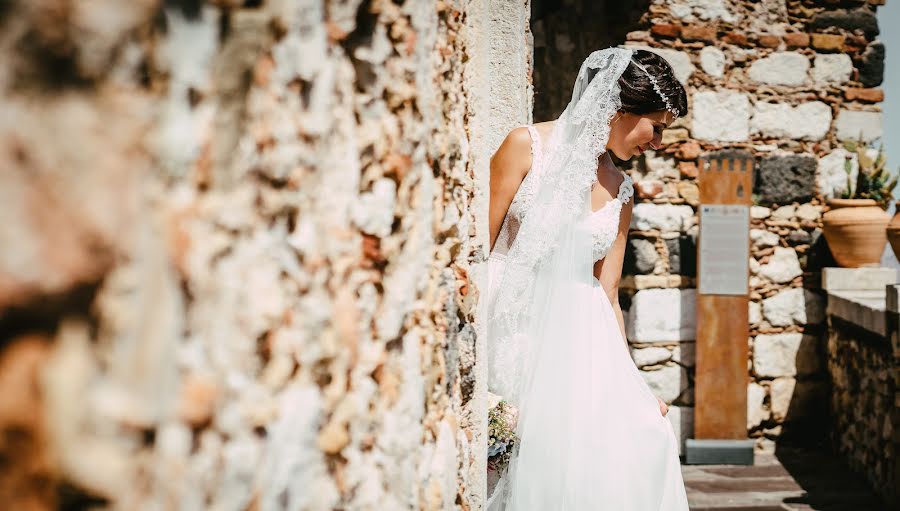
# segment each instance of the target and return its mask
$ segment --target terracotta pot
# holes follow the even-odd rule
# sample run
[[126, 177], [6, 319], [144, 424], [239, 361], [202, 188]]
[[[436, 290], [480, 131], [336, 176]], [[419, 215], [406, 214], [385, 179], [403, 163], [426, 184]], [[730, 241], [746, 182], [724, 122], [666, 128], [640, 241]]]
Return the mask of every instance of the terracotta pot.
[[824, 234], [833, 255], [840, 266], [852, 268], [867, 266], [878, 266], [887, 241], [886, 228], [890, 220], [889, 216], [873, 199], [830, 199], [828, 203], [829, 209], [823, 214]]
[[896, 212], [894, 216], [888, 225], [886, 232], [888, 240], [890, 243], [892, 250], [896, 257], [900, 260], [900, 201], [895, 202]]

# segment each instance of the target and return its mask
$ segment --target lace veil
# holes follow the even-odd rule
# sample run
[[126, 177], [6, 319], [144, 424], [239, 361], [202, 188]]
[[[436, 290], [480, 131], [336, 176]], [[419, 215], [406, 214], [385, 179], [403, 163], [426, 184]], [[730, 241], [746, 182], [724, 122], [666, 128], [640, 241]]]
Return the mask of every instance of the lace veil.
[[[618, 80], [631, 60], [632, 50], [625, 48], [609, 48], [591, 53], [580, 68], [570, 103], [555, 123], [544, 157], [540, 182], [528, 212], [517, 229], [506, 257], [506, 264], [492, 303], [488, 304], [488, 341], [498, 354], [488, 371], [498, 371], [490, 378], [497, 383], [492, 391], [500, 394], [519, 410], [517, 433], [520, 440], [507, 469], [488, 504], [488, 509], [567, 509], [585, 496], [565, 489], [578, 487], [578, 475], [569, 472], [581, 465], [580, 437], [591, 434], [566, 418], [577, 417], [577, 408], [596, 405], [590, 395], [572, 390], [589, 388], [590, 369], [575, 371], [569, 365], [580, 356], [573, 350], [572, 336], [582, 336], [592, 328], [589, 294], [594, 287], [592, 239], [579, 225], [591, 211], [590, 192], [596, 178], [599, 156], [606, 151], [612, 117], [620, 108]], [[559, 478], [549, 485], [547, 478]]]

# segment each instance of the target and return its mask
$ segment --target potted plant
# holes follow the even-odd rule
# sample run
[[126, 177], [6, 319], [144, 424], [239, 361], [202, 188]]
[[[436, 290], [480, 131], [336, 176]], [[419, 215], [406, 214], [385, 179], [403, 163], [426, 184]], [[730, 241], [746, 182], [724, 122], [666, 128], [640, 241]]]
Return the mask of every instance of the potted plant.
[[848, 186], [842, 197], [828, 200], [829, 209], [823, 214], [824, 234], [830, 248], [838, 264], [843, 267], [879, 266], [884, 247], [887, 243], [887, 227], [890, 219], [885, 211], [893, 198], [892, 191], [897, 183], [897, 176], [891, 174], [886, 167], [883, 147], [876, 152], [861, 138], [857, 141], [849, 141], [844, 144], [845, 149], [851, 153], [855, 153], [859, 168], [856, 179], [852, 178], [852, 158], [848, 157], [844, 164], [848, 177]]

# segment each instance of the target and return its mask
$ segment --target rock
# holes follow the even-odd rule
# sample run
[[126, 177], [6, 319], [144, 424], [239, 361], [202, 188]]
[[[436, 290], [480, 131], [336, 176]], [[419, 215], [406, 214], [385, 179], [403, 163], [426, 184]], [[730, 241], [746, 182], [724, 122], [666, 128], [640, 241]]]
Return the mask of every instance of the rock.
[[815, 57], [812, 75], [814, 82], [818, 84], [842, 84], [849, 80], [853, 71], [853, 65], [849, 55], [841, 53], [835, 54], [820, 54]]
[[762, 311], [760, 303], [755, 301], [750, 301], [748, 304], [748, 310], [749, 324], [754, 325], [759, 324], [762, 320]]
[[879, 41], [872, 41], [867, 47], [861, 58], [857, 63], [857, 68], [859, 72], [859, 81], [866, 87], [876, 87], [882, 84], [884, 76], [885, 51], [885, 47], [883, 43]]
[[634, 251], [636, 268], [641, 273], [652, 273], [660, 259], [660, 257], [653, 243], [644, 239], [632, 239], [630, 243]]
[[845, 9], [825, 10], [818, 13], [811, 19], [808, 26], [812, 29], [822, 29], [834, 27], [841, 28], [851, 32], [858, 30], [863, 31], [867, 39], [874, 39], [879, 33], [878, 22], [875, 13], [871, 10], [864, 7], [850, 10]]
[[687, 178], [695, 178], [699, 175], [699, 170], [696, 163], [692, 161], [681, 161], [678, 166], [681, 176]]
[[841, 34], [828, 34], [814, 33], [812, 36], [812, 47], [818, 50], [825, 51], [839, 52], [843, 50], [846, 39], [846, 36]]
[[749, 430], [759, 426], [761, 423], [769, 418], [769, 412], [763, 406], [766, 392], [765, 388], [754, 382], [748, 383], [747, 398], [747, 426]]
[[683, 181], [678, 183], [678, 189], [679, 195], [687, 201], [689, 205], [695, 206], [699, 205], [699, 197], [700, 193], [698, 185], [692, 182], [687, 182]]
[[810, 64], [808, 58], [801, 53], [793, 52], [777, 52], [753, 62], [748, 72], [750, 79], [758, 83], [773, 85], [799, 86], [807, 82]]
[[213, 415], [218, 394], [218, 389], [214, 381], [210, 378], [197, 375], [192, 375], [185, 378], [181, 392], [179, 414], [182, 421], [194, 428], [198, 428], [210, 422]]
[[750, 125], [752, 133], [758, 133], [765, 137], [778, 138], [788, 138], [796, 140], [822, 140], [829, 131], [832, 119], [831, 108], [825, 103], [818, 101], [813, 101], [794, 106], [782, 103], [770, 103], [760, 102], [756, 103]]
[[651, 392], [668, 404], [674, 401], [681, 393], [683, 389], [687, 388], [688, 381], [685, 369], [678, 365], [667, 365], [660, 369], [651, 371], [641, 371], [640, 373], [650, 388]]
[[755, 191], [759, 196], [759, 201], [763, 203], [776, 203], [805, 202], [812, 198], [815, 188], [817, 162], [814, 157], [806, 155], [785, 154], [763, 157], [759, 166], [759, 180]]
[[885, 97], [883, 89], [877, 88], [848, 88], [844, 90], [845, 98], [849, 101], [859, 101], [871, 103], [878, 103], [884, 101]]
[[[685, 41], [696, 41], [715, 42], [717, 34], [717, 30], [716, 27], [708, 25], [686, 25], [682, 27], [681, 38]], [[708, 45], [704, 50], [709, 47]]]
[[772, 413], [773, 419], [780, 422], [787, 416], [796, 383], [795, 378], [777, 378], [773, 380], [770, 386], [770, 406]]
[[782, 291], [771, 297], [763, 300], [763, 312], [766, 320], [773, 326], [789, 326], [793, 324], [815, 324], [824, 321], [824, 301], [819, 295], [800, 288], [791, 288]]
[[861, 135], [864, 141], [869, 142], [882, 137], [882, 112], [854, 111], [841, 109], [837, 117], [836, 126], [836, 135], [839, 140], [858, 140]]
[[[857, 180], [859, 168], [857, 153], [852, 153], [843, 148], [843, 146], [833, 150], [827, 155], [819, 159], [817, 167], [817, 176], [818, 193], [825, 198], [840, 198], [848, 191], [849, 183]], [[849, 175], [847, 170], [849, 162]]]
[[663, 132], [662, 141], [661, 143], [665, 146], [688, 140], [689, 136], [688, 130], [684, 128], [673, 128], [669, 129], [665, 129]]
[[723, 78], [726, 61], [724, 52], [714, 46], [705, 46], [700, 53], [700, 60], [703, 71], [712, 77], [717, 78]]
[[753, 257], [749, 257], [749, 268], [752, 275], [754, 275], [758, 273], [760, 267], [760, 263]]
[[778, 246], [780, 243], [780, 239], [778, 235], [769, 231], [761, 229], [750, 229], [750, 238], [754, 247], [759, 248]]
[[689, 367], [695, 367], [695, 342], [680, 342], [673, 350], [672, 360], [682, 365]]
[[751, 207], [750, 215], [751, 213], [751, 218], [756, 219], [764, 219], [768, 218], [771, 214], [770, 208], [755, 205]]
[[792, 49], [797, 48], [805, 48], [809, 46], [810, 42], [810, 36], [805, 33], [798, 33], [789, 33], [784, 35], [784, 40], [787, 46]]
[[670, 274], [677, 274], [687, 276], [695, 276], [697, 264], [696, 257], [696, 244], [693, 237], [686, 235], [682, 235], [670, 239], [666, 239], [665, 242], [667, 249], [669, 266], [668, 270]]
[[762, 377], [793, 376], [797, 374], [796, 357], [803, 337], [802, 333], [782, 333], [778, 334], [761, 334], [756, 336], [753, 347], [753, 365], [755, 374]]
[[671, 359], [673, 354], [669, 349], [662, 347], [647, 347], [645, 348], [632, 348], [631, 352], [633, 361], [637, 367], [642, 367], [652, 365], [656, 365], [667, 361]]
[[[701, 147], [696, 141], [690, 141], [681, 145], [676, 153], [677, 158], [684, 160], [695, 160], [701, 155]], [[684, 164], [689, 162], [682, 162], [678, 165]], [[682, 175], [686, 175], [685, 174], [682, 170]], [[691, 177], [696, 177], [696, 172], [695, 175]]]
[[791, 231], [788, 237], [789, 241], [794, 244], [807, 244], [811, 242], [812, 238], [809, 232], [801, 229]]
[[676, 18], [686, 22], [721, 20], [728, 23], [734, 23], [738, 21], [738, 17], [733, 11], [731, 5], [723, 0], [673, 0], [666, 3], [671, 15]]
[[750, 132], [750, 102], [748, 96], [743, 93], [728, 91], [700, 91], [693, 94], [693, 116], [692, 135], [697, 139], [725, 142], [738, 142], [748, 140]]
[[646, 199], [651, 199], [661, 195], [664, 191], [664, 184], [662, 181], [654, 179], [645, 179], [636, 183], [636, 191], [639, 198]]
[[695, 339], [696, 331], [696, 295], [694, 289], [645, 289], [637, 292], [633, 297], [627, 324], [627, 338], [632, 342], [658, 342], [691, 341]]
[[645, 155], [644, 161], [647, 172], [646, 178], [654, 178], [658, 179], [667, 178], [678, 178], [678, 172], [676, 168], [674, 159], [667, 156], [658, 156], [656, 152], [652, 151], [648, 151]]
[[776, 247], [774, 255], [770, 258], [768, 263], [761, 266], [758, 274], [776, 283], [787, 283], [791, 281], [796, 277], [802, 275], [799, 259], [795, 250], [791, 248]]
[[796, 211], [796, 207], [792, 205], [787, 205], [778, 208], [774, 210], [772, 214], [772, 218], [776, 220], [792, 220], [795, 215]]
[[[810, 204], [802, 204], [796, 209], [795, 216], [802, 220], [814, 221], [819, 219], [821, 215], [821, 207]], [[821, 173], [821, 167], [820, 165], [819, 170]]]
[[380, 237], [387, 237], [390, 233], [394, 218], [394, 211], [397, 191], [395, 181], [387, 178], [381, 178], [373, 183], [371, 192], [362, 193], [353, 207], [353, 219], [363, 232]]
[[693, 216], [694, 212], [690, 206], [682, 205], [641, 203], [634, 206], [631, 228], [644, 231], [656, 229], [662, 231], [681, 231], [685, 229], [687, 220]]

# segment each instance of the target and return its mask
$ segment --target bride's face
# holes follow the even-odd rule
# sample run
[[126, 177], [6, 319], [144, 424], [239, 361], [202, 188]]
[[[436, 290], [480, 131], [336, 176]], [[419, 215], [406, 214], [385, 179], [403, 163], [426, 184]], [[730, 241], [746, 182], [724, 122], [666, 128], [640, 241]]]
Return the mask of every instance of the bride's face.
[[671, 112], [665, 110], [646, 114], [634, 114], [626, 112], [619, 112], [613, 119], [607, 148], [619, 159], [626, 160], [639, 155], [648, 149], [657, 149], [661, 147], [662, 131], [674, 120]]

